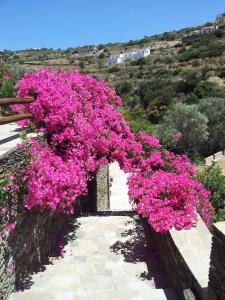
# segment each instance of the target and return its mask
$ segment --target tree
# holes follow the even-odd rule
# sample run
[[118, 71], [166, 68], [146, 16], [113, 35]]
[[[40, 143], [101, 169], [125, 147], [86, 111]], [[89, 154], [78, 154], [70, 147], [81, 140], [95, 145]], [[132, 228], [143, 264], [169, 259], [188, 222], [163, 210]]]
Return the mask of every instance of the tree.
[[123, 81], [118, 83], [117, 83], [116, 87], [116, 91], [118, 95], [122, 97], [125, 94], [129, 94], [131, 92], [132, 88], [132, 86], [130, 82], [128, 81]]
[[207, 148], [206, 146], [204, 150], [205, 154], [212, 154], [220, 150], [224, 150], [225, 148], [225, 99], [223, 98], [218, 98], [214, 97], [214, 98], [210, 97], [212, 98], [205, 98], [200, 100], [198, 107], [199, 107], [199, 111], [203, 114], [208, 118], [208, 126], [209, 138], [207, 144]]
[[211, 193], [209, 199], [215, 210], [215, 214], [213, 217], [213, 221], [216, 222], [221, 221], [225, 221], [225, 176], [222, 175], [221, 169], [217, 166], [211, 166], [199, 172], [198, 173], [198, 180], [204, 185], [207, 190], [210, 190]]
[[[162, 122], [157, 127], [157, 136], [159, 137], [163, 144], [167, 144], [170, 148], [174, 148], [176, 150], [180, 152], [186, 152], [190, 154], [198, 154], [203, 145], [206, 141], [208, 137], [208, 129], [207, 124], [208, 120], [207, 117], [198, 111], [198, 107], [195, 105], [188, 105], [180, 103], [174, 106], [166, 112]], [[179, 141], [174, 146], [174, 136], [177, 132], [181, 133], [181, 137]]]
[[79, 62], [79, 68], [80, 66], [81, 70], [83, 70], [85, 66], [85, 63], [82, 61]]
[[206, 81], [202, 81], [204, 82], [200, 82], [196, 88], [195, 87], [194, 92], [199, 98], [214, 97], [223, 97], [224, 93], [224, 88], [219, 86], [216, 82]]

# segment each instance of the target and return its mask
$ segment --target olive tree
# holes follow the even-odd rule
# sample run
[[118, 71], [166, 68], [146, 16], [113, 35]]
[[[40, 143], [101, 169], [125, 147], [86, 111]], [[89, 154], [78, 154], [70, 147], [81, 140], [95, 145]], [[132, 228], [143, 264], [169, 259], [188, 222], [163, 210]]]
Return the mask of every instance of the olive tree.
[[223, 98], [209, 97], [211, 98], [205, 98], [200, 100], [198, 107], [199, 107], [199, 111], [203, 114], [208, 118], [208, 127], [209, 137], [205, 154], [212, 154], [218, 151], [223, 150], [225, 149], [225, 99]]
[[[168, 110], [165, 114], [163, 119], [161, 123], [157, 126], [156, 133], [160, 140], [163, 144], [168, 146], [174, 150], [185, 153], [194, 154], [198, 154], [201, 149], [208, 138], [208, 127], [207, 125], [208, 121], [207, 117], [198, 110], [198, 106], [194, 105], [190, 105], [179, 103]], [[176, 141], [176, 133], [180, 133], [180, 139]]]

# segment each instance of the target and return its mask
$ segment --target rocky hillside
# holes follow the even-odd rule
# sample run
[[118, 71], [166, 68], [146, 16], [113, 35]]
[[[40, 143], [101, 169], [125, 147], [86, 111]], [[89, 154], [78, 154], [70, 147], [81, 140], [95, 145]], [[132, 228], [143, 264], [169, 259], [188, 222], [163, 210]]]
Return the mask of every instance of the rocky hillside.
[[[177, 103], [181, 103], [189, 105], [198, 104], [200, 99], [211, 97], [220, 97], [225, 98], [225, 31], [224, 26], [208, 34], [191, 38], [184, 40], [184, 35], [198, 29], [216, 24], [208, 23], [203, 25], [191, 28], [186, 28], [179, 31], [170, 32], [124, 43], [93, 45], [77, 48], [69, 48], [65, 50], [41, 49], [29, 49], [21, 51], [4, 51], [0, 52], [0, 60], [10, 64], [18, 64], [31, 67], [48, 67], [54, 69], [64, 68], [68, 70], [77, 69], [82, 72], [90, 74], [96, 78], [105, 80], [116, 89], [117, 93], [122, 97], [124, 103], [121, 109], [133, 127], [134, 131], [141, 129], [151, 132], [155, 130], [155, 125], [161, 122], [166, 111]], [[106, 62], [108, 57], [112, 54], [130, 51], [139, 48], [144, 48], [148, 46], [151, 50], [151, 55], [146, 58], [135, 61], [129, 61], [109, 67]]]

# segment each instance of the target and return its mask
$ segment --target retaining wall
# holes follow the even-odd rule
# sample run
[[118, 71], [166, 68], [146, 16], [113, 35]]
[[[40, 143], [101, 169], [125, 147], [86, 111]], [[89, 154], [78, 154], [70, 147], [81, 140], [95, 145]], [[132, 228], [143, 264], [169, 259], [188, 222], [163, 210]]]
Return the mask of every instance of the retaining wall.
[[206, 158], [205, 159], [205, 164], [206, 166], [210, 166], [214, 163], [212, 162], [216, 162], [225, 156], [225, 150], [221, 151], [220, 151]]
[[[155, 244], [166, 270], [168, 276], [179, 297], [179, 300], [185, 300], [189, 299], [198, 300], [211, 300], [208, 296], [208, 277], [210, 260], [211, 242], [211, 235], [208, 229], [200, 218], [197, 226], [188, 231], [182, 230], [183, 231], [172, 230], [166, 234], [155, 233], [152, 229], [151, 232]], [[190, 290], [194, 294], [194, 298], [185, 297], [185, 290]]]
[[209, 282], [209, 299], [212, 300], [224, 300], [225, 298], [225, 222], [219, 222], [215, 224], [214, 224], [212, 229], [213, 233], [211, 259], [210, 265]]
[[[40, 209], [25, 210], [23, 207], [23, 199], [14, 194], [9, 197], [5, 205], [10, 209], [10, 214], [8, 222], [12, 221], [16, 223], [16, 229], [2, 238], [0, 236], [0, 300], [6, 300], [11, 293], [18, 287], [29, 285], [29, 272], [35, 268], [40, 267], [46, 259], [50, 256], [56, 255], [57, 245], [62, 238], [62, 234], [69, 223], [70, 219], [66, 214], [47, 211], [40, 213]], [[89, 212], [94, 212], [98, 209], [107, 209], [108, 199], [107, 167], [102, 167], [89, 185], [88, 187], [89, 191], [88, 196], [81, 197], [76, 203], [75, 207], [76, 215]], [[0, 157], [0, 176], [15, 171], [23, 159], [23, 154], [21, 150], [13, 149], [7, 153]], [[2, 208], [0, 203], [0, 209]], [[1, 222], [5, 220], [0, 220]]]

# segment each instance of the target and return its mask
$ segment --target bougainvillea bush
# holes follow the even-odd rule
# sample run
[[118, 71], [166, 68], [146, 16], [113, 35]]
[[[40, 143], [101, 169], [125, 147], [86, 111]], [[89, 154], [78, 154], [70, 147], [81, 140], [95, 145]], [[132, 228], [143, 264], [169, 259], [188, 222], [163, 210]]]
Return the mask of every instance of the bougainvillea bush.
[[131, 130], [117, 108], [121, 103], [121, 99], [104, 82], [100, 82], [89, 76], [81, 74], [76, 71], [69, 73], [65, 71], [51, 71], [42, 69], [32, 74], [25, 74], [22, 80], [17, 83], [17, 97], [33, 96], [36, 100], [30, 104], [13, 106], [13, 111], [26, 111], [33, 114], [35, 129], [46, 137], [40, 141], [33, 139], [28, 153], [32, 158], [27, 166], [23, 170], [23, 179], [26, 184], [27, 192], [24, 205], [28, 208], [39, 206], [72, 213], [74, 203], [79, 195], [87, 194], [87, 183], [100, 166], [116, 160], [122, 169], [130, 174], [128, 183], [130, 200], [135, 210], [143, 216], [148, 218], [149, 223], [156, 231], [165, 232], [173, 227], [180, 229], [189, 229], [197, 220], [196, 210], [200, 213], [207, 224], [209, 224], [211, 213], [207, 192], [200, 183], [195, 180], [195, 169], [185, 156], [179, 156], [165, 150], [159, 143], [157, 139], [142, 132], [136, 136]]

